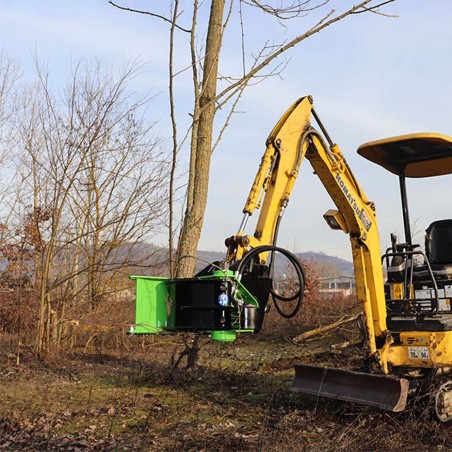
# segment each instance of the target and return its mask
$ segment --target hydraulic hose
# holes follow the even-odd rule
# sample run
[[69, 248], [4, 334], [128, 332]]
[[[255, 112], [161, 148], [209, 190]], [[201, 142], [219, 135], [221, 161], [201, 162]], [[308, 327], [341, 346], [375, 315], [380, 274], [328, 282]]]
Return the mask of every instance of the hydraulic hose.
[[[298, 259], [294, 254], [287, 250], [273, 245], [266, 245], [257, 247], [248, 252], [240, 262], [237, 268], [237, 273], [240, 277], [248, 264], [252, 261], [253, 258], [264, 252], [270, 252], [273, 260], [276, 253], [278, 252], [284, 255], [294, 267], [296, 272], [299, 284], [299, 290], [294, 295], [287, 297], [280, 295], [273, 290], [273, 286], [270, 292], [275, 308], [280, 315], [285, 318], [292, 318], [297, 314], [301, 306], [304, 295], [304, 290], [305, 280], [304, 271]], [[293, 309], [289, 312], [285, 312], [278, 303], [287, 303], [297, 300], [297, 301]], [[269, 268], [273, 267], [275, 262], [271, 262]]]

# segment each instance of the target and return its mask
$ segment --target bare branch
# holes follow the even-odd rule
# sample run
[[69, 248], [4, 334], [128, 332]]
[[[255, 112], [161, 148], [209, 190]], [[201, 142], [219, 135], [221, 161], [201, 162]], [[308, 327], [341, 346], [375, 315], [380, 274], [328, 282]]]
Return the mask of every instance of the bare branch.
[[246, 73], [245, 52], [245, 39], [244, 24], [243, 19], [242, 2], [240, 2], [239, 5], [239, 13], [240, 23], [241, 37], [242, 57], [242, 63], [243, 77]]
[[220, 131], [219, 132], [214, 144], [213, 144], [211, 153], [213, 154], [216, 148], [220, 142], [226, 130], [230, 123], [232, 116], [235, 112], [236, 107], [241, 97], [246, 86], [243, 86], [243, 87], [233, 101], [230, 110], [224, 123]]
[[380, 15], [386, 17], [393, 18], [397, 17], [396, 15], [392, 15], [384, 13], [383, 13], [377, 9], [387, 4], [394, 2], [396, 0], [388, 0], [377, 5], [376, 5], [369, 8], [365, 7], [363, 7], [361, 11], [357, 11], [352, 14], [359, 14], [369, 12]]
[[178, 16], [173, 17], [172, 19], [168, 19], [167, 17], [148, 11], [138, 10], [127, 7], [122, 6], [116, 3], [111, 0], [108, 0], [108, 3], [117, 8], [121, 10], [146, 15], [152, 16], [160, 19], [173, 25], [178, 29], [184, 32], [189, 33], [192, 31], [189, 29], [184, 28], [180, 26], [176, 23], [176, 20]]
[[366, 0], [353, 7], [341, 14], [328, 20], [334, 13], [336, 11], [333, 10], [325, 16], [313, 27], [305, 33], [294, 38], [286, 44], [280, 47], [274, 52], [253, 68], [240, 80], [226, 88], [218, 94], [213, 101], [217, 102], [224, 96], [231, 91], [237, 88], [239, 84], [246, 82], [247, 78], [251, 78], [261, 71], [265, 67], [282, 54], [302, 41], [330, 26], [330, 25], [343, 19], [354, 12], [361, 9], [373, 0]]
[[257, 7], [266, 13], [276, 17], [279, 20], [288, 20], [305, 15], [314, 10], [320, 8], [329, 2], [331, 0], [324, 0], [310, 7], [312, 0], [302, 0], [304, 1], [297, 0], [287, 5], [282, 4], [282, 1], [280, 7], [276, 7], [267, 3], [264, 3], [258, 0], [242, 0], [240, 1], [250, 6]]

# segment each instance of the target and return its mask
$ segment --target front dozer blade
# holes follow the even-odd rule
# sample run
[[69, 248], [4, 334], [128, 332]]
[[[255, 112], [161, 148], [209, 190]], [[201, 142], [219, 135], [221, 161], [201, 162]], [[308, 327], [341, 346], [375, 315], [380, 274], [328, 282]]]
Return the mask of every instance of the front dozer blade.
[[375, 374], [339, 369], [309, 365], [295, 365], [295, 378], [291, 390], [317, 396], [346, 401], [377, 407], [388, 411], [399, 412], [405, 410], [409, 386], [408, 380], [392, 376]]

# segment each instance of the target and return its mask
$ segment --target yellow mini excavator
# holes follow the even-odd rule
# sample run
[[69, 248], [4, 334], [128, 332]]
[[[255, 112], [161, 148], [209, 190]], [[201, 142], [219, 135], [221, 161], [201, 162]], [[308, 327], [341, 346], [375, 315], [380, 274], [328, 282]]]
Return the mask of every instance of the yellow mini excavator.
[[[434, 222], [427, 229], [425, 252], [412, 243], [405, 178], [430, 177], [452, 173], [452, 137], [431, 133], [407, 135], [366, 143], [357, 150], [359, 154], [398, 176], [400, 185], [405, 238], [402, 244], [392, 235], [392, 246], [381, 256], [374, 204], [367, 199], [338, 146], [330, 138], [314, 109], [312, 96], [297, 100], [279, 120], [267, 139], [265, 152], [243, 211], [244, 217], [237, 233], [226, 240], [227, 252], [225, 261], [212, 263], [193, 278], [177, 279], [134, 276], [137, 282], [136, 322], [132, 331], [137, 334], [156, 334], [174, 331], [204, 331], [217, 341], [233, 341], [238, 333], [255, 333], [260, 330], [271, 298], [279, 313], [290, 318], [300, 309], [304, 287], [304, 272], [297, 258], [291, 253], [275, 245], [279, 226], [304, 157], [308, 160], [336, 206], [324, 215], [328, 225], [349, 235], [352, 250], [356, 284], [356, 295], [362, 307], [361, 326], [365, 345], [363, 365], [360, 371], [296, 364], [292, 390], [310, 394], [374, 406], [391, 411], [404, 411], [408, 401], [427, 387], [434, 388], [431, 398], [437, 418], [444, 422], [452, 419], [452, 312], [452, 220], [446, 219]], [[296, 282], [289, 293], [284, 289], [284, 281], [275, 277], [275, 270], [284, 259], [290, 265]], [[261, 209], [253, 236], [245, 235], [245, 225], [255, 209]], [[289, 313], [284, 306], [295, 306]], [[310, 123], [316, 122], [318, 131]]]

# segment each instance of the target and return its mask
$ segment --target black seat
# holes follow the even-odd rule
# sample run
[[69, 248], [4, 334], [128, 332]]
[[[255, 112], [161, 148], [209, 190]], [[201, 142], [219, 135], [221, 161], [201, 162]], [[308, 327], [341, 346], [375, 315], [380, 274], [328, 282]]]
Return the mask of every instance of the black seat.
[[425, 245], [427, 257], [430, 263], [434, 264], [445, 265], [452, 264], [452, 219], [447, 220], [434, 221], [427, 229], [426, 232]]
[[[425, 242], [425, 253], [435, 279], [452, 279], [452, 219], [436, 221], [430, 224], [426, 231]], [[419, 265], [414, 268], [414, 276], [418, 279], [429, 278], [429, 273], [427, 264]]]

